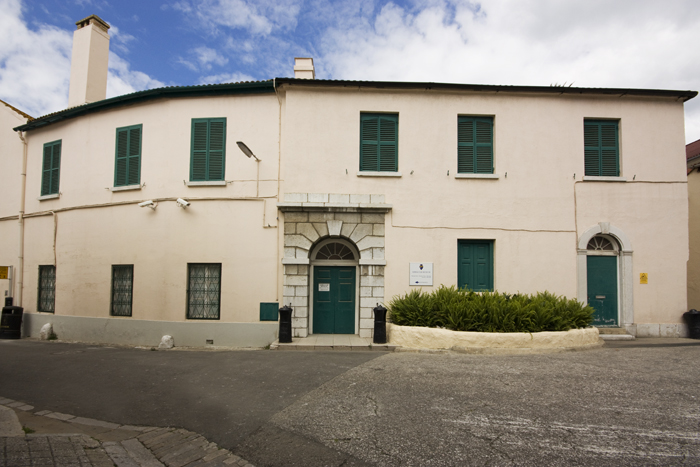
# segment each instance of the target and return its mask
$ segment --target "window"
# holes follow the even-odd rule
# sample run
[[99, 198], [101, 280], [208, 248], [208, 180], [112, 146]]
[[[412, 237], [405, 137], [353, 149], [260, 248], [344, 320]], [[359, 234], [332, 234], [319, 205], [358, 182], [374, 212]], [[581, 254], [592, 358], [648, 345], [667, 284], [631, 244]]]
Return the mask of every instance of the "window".
[[601, 176], [618, 177], [620, 173], [619, 166], [618, 122], [606, 120], [584, 120], [584, 138], [585, 172], [585, 176]]
[[220, 315], [221, 266], [221, 263], [189, 263], [188, 268], [187, 311], [187, 318], [192, 319], [219, 319]]
[[360, 158], [360, 171], [389, 172], [398, 172], [398, 114], [381, 114], [361, 113]]
[[493, 246], [494, 242], [491, 240], [458, 240], [458, 287], [465, 288], [476, 291], [493, 291]]
[[226, 118], [213, 118], [211, 119], [192, 119], [190, 181], [223, 181], [225, 174], [225, 152]]
[[56, 269], [54, 265], [43, 265], [39, 267], [39, 277], [38, 296], [37, 311], [44, 312], [54, 313], [55, 309], [55, 291]]
[[133, 265], [112, 265], [112, 272], [111, 304], [110, 313], [113, 316], [132, 316], [132, 303], [133, 281]]
[[458, 117], [458, 173], [493, 174], [493, 117]]
[[116, 133], [116, 146], [114, 186], [117, 187], [133, 185], [140, 185], [140, 179], [141, 145], [142, 125], [135, 125], [129, 127], [117, 128]]
[[41, 196], [59, 194], [60, 157], [61, 159], [61, 140], [56, 141], [44, 144], [43, 149], [42, 179], [41, 190]]

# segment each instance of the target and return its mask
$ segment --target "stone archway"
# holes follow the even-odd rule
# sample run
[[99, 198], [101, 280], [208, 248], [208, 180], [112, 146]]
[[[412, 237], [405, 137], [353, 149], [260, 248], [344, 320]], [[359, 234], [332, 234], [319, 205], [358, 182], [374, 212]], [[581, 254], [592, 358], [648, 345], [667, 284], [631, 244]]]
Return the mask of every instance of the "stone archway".
[[391, 205], [384, 204], [384, 195], [351, 195], [307, 193], [287, 193], [283, 203], [278, 203], [278, 208], [284, 215], [284, 256], [282, 260], [284, 281], [283, 302], [293, 308], [292, 327], [293, 337], [306, 337], [309, 333], [309, 303], [311, 282], [310, 271], [310, 252], [319, 241], [328, 238], [344, 238], [356, 246], [359, 253], [359, 321], [358, 332], [361, 337], [372, 337], [374, 323], [372, 311], [376, 304], [384, 302], [385, 234], [385, 214], [391, 209]]
[[587, 257], [591, 251], [588, 244], [595, 236], [608, 236], [614, 239], [619, 247], [619, 256], [618, 263], [619, 279], [620, 327], [625, 328], [631, 335], [636, 335], [636, 327], [634, 323], [633, 290], [632, 256], [633, 252], [630, 240], [622, 230], [605, 222], [600, 222], [599, 224], [588, 229], [579, 237], [577, 253], [577, 298], [582, 303], [587, 303], [588, 285]]

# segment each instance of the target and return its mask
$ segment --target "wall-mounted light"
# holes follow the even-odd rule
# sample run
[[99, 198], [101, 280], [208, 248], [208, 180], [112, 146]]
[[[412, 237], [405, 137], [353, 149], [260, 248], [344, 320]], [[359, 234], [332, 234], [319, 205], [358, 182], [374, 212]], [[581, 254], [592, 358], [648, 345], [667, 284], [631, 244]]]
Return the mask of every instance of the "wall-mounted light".
[[240, 141], [236, 143], [240, 149], [246, 156], [250, 158], [251, 157], [255, 158], [255, 160], [259, 162], [261, 160], [256, 156], [255, 156], [253, 152], [248, 148], [246, 144]]

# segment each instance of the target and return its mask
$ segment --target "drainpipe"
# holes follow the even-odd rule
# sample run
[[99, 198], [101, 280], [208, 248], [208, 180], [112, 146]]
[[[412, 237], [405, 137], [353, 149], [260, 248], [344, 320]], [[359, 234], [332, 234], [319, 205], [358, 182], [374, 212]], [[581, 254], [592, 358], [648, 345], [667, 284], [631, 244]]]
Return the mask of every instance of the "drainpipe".
[[23, 132], [18, 132], [18, 135], [23, 144], [23, 153], [21, 179], [21, 192], [19, 216], [19, 253], [18, 260], [19, 262], [17, 276], [17, 295], [16, 306], [22, 306], [24, 266], [24, 224], [25, 202], [26, 181], [27, 161], [27, 143]]

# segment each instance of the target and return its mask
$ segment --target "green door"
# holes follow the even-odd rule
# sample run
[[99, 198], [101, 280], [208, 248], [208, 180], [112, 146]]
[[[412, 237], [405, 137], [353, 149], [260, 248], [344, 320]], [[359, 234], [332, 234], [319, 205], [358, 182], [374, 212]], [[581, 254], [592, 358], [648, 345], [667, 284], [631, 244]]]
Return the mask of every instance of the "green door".
[[592, 324], [597, 327], [618, 326], [618, 312], [617, 261], [617, 257], [613, 256], [587, 256], [588, 304], [595, 309], [594, 319]]
[[355, 334], [355, 288], [356, 268], [344, 266], [314, 266], [313, 295], [313, 334]]

